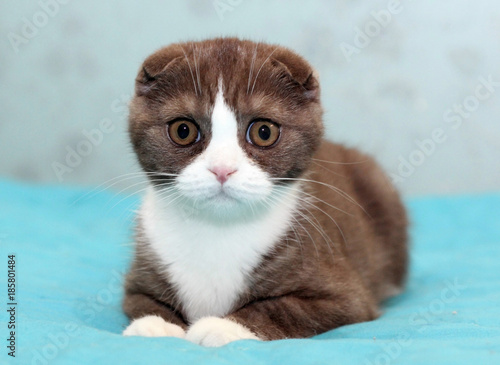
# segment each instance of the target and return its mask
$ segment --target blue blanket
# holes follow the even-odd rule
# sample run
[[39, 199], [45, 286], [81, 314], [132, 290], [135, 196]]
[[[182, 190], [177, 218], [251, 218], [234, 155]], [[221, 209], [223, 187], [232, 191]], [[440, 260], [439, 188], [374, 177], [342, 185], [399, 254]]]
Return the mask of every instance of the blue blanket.
[[[133, 209], [137, 208], [138, 198], [104, 192], [52, 187], [33, 186], [0, 180], [0, 284], [2, 293], [0, 319], [1, 348], [0, 363], [27, 364], [321, 364], [500, 364], [500, 194], [469, 196], [421, 198], [408, 201], [412, 222], [411, 272], [406, 292], [386, 303], [383, 316], [375, 321], [342, 327], [311, 339], [268, 342], [239, 341], [220, 348], [203, 348], [180, 339], [124, 337], [120, 334], [128, 322], [121, 309], [123, 275], [131, 259], [132, 249]], [[15, 254], [16, 302], [14, 317], [7, 312], [7, 254]], [[7, 325], [13, 318], [15, 322], [15, 359], [8, 356], [9, 332]]]

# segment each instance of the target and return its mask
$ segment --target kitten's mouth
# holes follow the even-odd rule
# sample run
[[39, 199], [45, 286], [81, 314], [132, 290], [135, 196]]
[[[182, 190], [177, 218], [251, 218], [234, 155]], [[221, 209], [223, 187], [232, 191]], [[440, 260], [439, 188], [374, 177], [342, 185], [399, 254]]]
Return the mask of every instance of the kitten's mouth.
[[218, 191], [211, 194], [203, 199], [204, 203], [201, 204], [201, 206], [205, 206], [211, 210], [222, 211], [231, 211], [235, 213], [240, 210], [250, 205], [253, 200], [251, 196], [242, 196], [240, 192], [231, 188], [225, 187], [223, 186], [218, 189]]
[[236, 202], [238, 199], [230, 194], [227, 189], [226, 189], [222, 187], [219, 191], [212, 196], [207, 199], [210, 201], [223, 203], [228, 202]]
[[198, 187], [191, 189], [184, 189], [180, 185], [179, 192], [183, 198], [176, 201], [192, 212], [191, 208], [200, 213], [207, 212], [211, 214], [225, 212], [229, 214], [234, 214], [238, 215], [242, 212], [246, 212], [262, 205], [271, 192], [248, 184], [244, 184], [240, 187], [229, 184], [218, 184], [218, 187], [214, 184], [206, 187]]
[[245, 201], [245, 200], [233, 195], [225, 189], [220, 189], [220, 190], [209, 195], [208, 194], [202, 199], [198, 199], [194, 201], [194, 207], [197, 212], [202, 215], [207, 215], [212, 219], [216, 218], [217, 219], [232, 220], [241, 218], [242, 213], [246, 213], [248, 206]]

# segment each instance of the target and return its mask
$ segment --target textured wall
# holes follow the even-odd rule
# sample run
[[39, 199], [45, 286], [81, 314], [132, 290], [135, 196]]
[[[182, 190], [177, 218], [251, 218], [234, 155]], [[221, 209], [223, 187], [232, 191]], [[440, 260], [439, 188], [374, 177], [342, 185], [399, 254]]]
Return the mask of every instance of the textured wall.
[[[153, 51], [170, 42], [224, 35], [234, 35], [286, 45], [304, 55], [320, 72], [327, 130], [330, 139], [361, 147], [377, 156], [405, 194], [436, 194], [500, 189], [500, 6], [496, 0], [382, 1], [338, 0], [308, 1], [193, 0], [187, 1], [97, 1], [51, 0], [31, 1], [3, 0], [0, 6], [0, 175], [28, 180], [72, 184], [97, 185], [109, 179], [138, 170], [126, 137], [126, 104], [131, 95], [135, 74], [142, 60]], [[70, 151], [79, 147], [84, 156], [75, 156]], [[116, 187], [125, 187], [128, 181], [121, 181]], [[59, 178], [53, 167], [59, 167]], [[88, 133], [99, 128], [101, 133]]]

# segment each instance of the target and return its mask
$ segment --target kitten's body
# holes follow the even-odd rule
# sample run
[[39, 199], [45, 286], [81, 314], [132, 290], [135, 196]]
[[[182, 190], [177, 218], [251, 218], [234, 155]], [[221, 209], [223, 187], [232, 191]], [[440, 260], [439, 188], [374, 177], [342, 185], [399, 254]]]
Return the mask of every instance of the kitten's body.
[[[138, 79], [137, 94], [131, 108], [131, 135], [139, 160], [151, 177], [152, 184], [139, 214], [136, 257], [127, 281], [124, 309], [134, 321], [124, 334], [185, 336], [193, 342], [213, 346], [244, 338], [274, 339], [311, 336], [342, 325], [376, 319], [378, 303], [403, 285], [407, 265], [405, 213], [398, 196], [385, 176], [372, 159], [356, 151], [321, 140], [322, 132], [319, 86], [310, 66], [302, 59], [286, 49], [232, 39], [220, 39], [198, 43], [170, 46], [147, 59]], [[187, 147], [172, 146], [160, 131], [165, 122], [186, 115], [196, 120], [202, 133], [199, 142]], [[256, 118], [276, 121], [280, 126], [280, 137], [271, 148], [257, 148], [249, 143], [247, 129]], [[208, 170], [221, 164], [231, 169], [220, 186]]]

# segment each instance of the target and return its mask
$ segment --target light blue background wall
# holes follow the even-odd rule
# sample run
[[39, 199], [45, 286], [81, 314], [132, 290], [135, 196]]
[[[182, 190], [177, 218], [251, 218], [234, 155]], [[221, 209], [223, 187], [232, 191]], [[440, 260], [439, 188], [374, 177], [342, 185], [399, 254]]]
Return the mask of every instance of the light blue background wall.
[[[321, 75], [327, 132], [330, 139], [358, 146], [376, 155], [389, 173], [402, 176], [397, 185], [407, 195], [500, 190], [500, 84], [494, 85], [489, 96], [482, 87], [479, 101], [474, 96], [482, 78], [500, 81], [500, 4], [495, 0], [438, 0], [403, 1], [378, 33], [371, 11], [389, 11], [389, 1], [330, 0], [316, 1], [255, 1], [245, 0], [195, 1], [85, 1], [67, 0], [57, 8], [42, 9], [51, 0], [33, 1], [3, 0], [0, 4], [0, 175], [32, 181], [60, 183], [52, 164], [65, 162], [67, 151], [86, 139], [82, 131], [97, 128], [103, 118], [110, 118], [114, 127], [72, 171], [62, 175], [62, 183], [96, 185], [115, 177], [138, 170], [127, 142], [125, 106], [132, 93], [134, 76], [142, 60], [154, 50], [171, 42], [223, 35], [233, 35], [282, 44], [294, 49], [311, 61]], [[374, 32], [367, 45], [349, 58], [341, 49], [348, 44], [355, 46], [356, 28]], [[416, 141], [430, 139], [434, 135], [445, 140], [423, 158]], [[470, 111], [463, 118], [448, 110], [465, 101]], [[411, 158], [414, 165], [410, 171], [400, 171], [402, 162]], [[26, 19], [39, 25], [26, 28]], [[227, 9], [218, 13], [214, 3]], [[127, 186], [123, 180], [116, 187]]]

